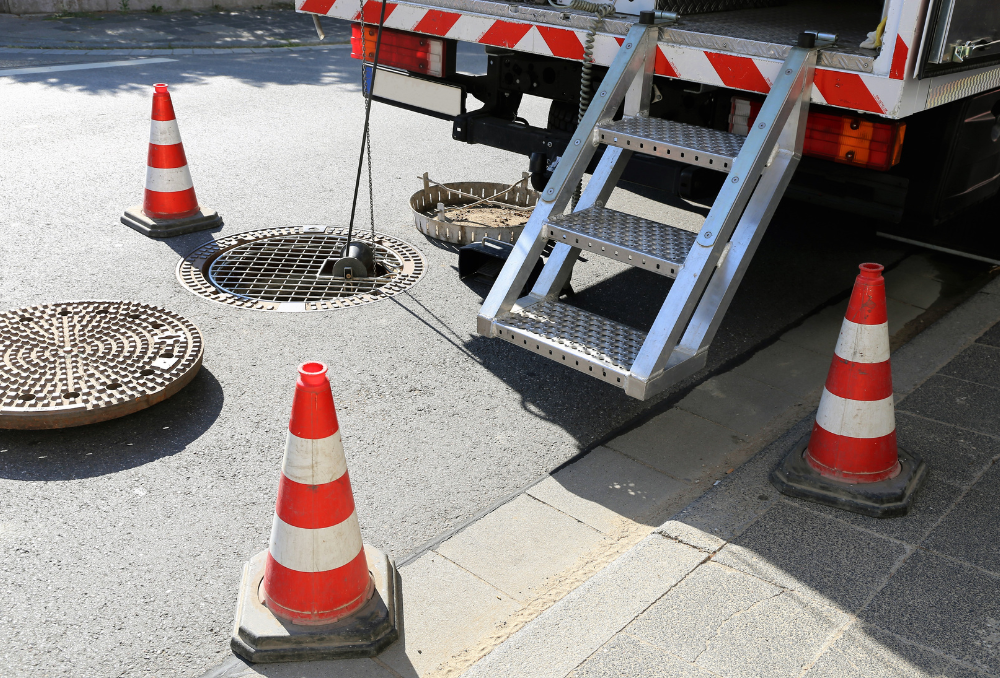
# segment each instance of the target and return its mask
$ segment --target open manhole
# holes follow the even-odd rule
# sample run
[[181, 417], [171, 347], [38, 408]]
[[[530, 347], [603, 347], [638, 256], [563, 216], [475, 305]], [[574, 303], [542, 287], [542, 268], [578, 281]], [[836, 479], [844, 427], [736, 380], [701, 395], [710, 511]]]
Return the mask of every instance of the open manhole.
[[[320, 275], [327, 260], [338, 259], [347, 241], [347, 229], [312, 226], [302, 226], [246, 232], [204, 244], [179, 262], [176, 275], [183, 286], [198, 295], [233, 306], [271, 311], [305, 311], [328, 310], [365, 304], [397, 294], [413, 286], [425, 272], [426, 264], [422, 254], [412, 245], [387, 235], [376, 233], [374, 253], [376, 271], [374, 277], [347, 279]], [[369, 234], [357, 234], [367, 239]]]
[[118, 301], [80, 301], [28, 307], [0, 313], [0, 429], [45, 429], [69, 427], [112, 419], [145, 408], [170, 397], [192, 380], [203, 362], [203, 338], [196, 325], [166, 309], [138, 303]]

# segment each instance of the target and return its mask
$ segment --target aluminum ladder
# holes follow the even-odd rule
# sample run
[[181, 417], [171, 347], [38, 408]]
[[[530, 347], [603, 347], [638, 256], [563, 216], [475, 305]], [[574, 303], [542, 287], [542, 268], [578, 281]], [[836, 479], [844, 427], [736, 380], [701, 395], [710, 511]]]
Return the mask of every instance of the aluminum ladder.
[[[480, 335], [500, 338], [624, 389], [629, 396], [644, 400], [704, 367], [709, 346], [796, 167], [801, 154], [818, 46], [815, 34], [804, 33], [788, 55], [747, 137], [648, 116], [659, 28], [650, 11], [632, 26], [477, 317], [477, 330]], [[728, 177], [698, 234], [608, 209], [605, 204], [633, 153], [642, 153], [727, 172]], [[675, 279], [649, 332], [640, 331], [560, 301], [559, 296], [581, 251], [607, 257]], [[597, 149], [602, 143], [606, 149], [572, 214], [562, 214]], [[528, 296], [518, 297], [549, 239], [557, 243]], [[624, 100], [624, 118], [612, 120]]]

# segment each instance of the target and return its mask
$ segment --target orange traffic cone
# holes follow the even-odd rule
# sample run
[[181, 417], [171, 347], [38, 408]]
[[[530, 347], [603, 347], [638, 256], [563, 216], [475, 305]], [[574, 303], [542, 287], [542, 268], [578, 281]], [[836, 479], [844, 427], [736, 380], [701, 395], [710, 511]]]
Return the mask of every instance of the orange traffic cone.
[[341, 657], [374, 656], [397, 638], [401, 612], [395, 566], [382, 552], [363, 544], [327, 372], [325, 364], [313, 362], [300, 366], [288, 431], [269, 549], [256, 555], [244, 568], [231, 646], [234, 652], [253, 662], [310, 660]]
[[926, 475], [926, 466], [919, 456], [902, 450], [897, 446], [890, 361], [885, 289], [881, 264], [861, 264], [837, 344], [812, 432], [802, 438], [771, 476], [772, 483], [783, 493], [876, 517], [903, 515], [908, 511], [914, 493]]
[[157, 237], [169, 237], [223, 225], [222, 220], [214, 210], [202, 210], [197, 201], [167, 84], [154, 84], [154, 91], [145, 189], [143, 205], [127, 209], [121, 219], [122, 223], [148, 236]]

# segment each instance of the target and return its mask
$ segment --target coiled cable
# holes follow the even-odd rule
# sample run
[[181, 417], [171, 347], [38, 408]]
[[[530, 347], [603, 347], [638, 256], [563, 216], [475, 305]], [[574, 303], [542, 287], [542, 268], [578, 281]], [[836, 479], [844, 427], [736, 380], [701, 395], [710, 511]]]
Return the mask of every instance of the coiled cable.
[[[587, 0], [573, 0], [568, 4], [560, 4], [553, 0], [548, 0], [549, 4], [562, 9], [566, 8], [594, 13], [584, 44], [578, 112], [578, 124], [581, 122], [592, 99], [592, 74], [594, 45], [597, 33], [605, 18], [615, 12], [615, 6], [611, 4], [598, 3]], [[571, 203], [571, 210], [575, 208], [582, 192], [582, 181], [577, 184]]]

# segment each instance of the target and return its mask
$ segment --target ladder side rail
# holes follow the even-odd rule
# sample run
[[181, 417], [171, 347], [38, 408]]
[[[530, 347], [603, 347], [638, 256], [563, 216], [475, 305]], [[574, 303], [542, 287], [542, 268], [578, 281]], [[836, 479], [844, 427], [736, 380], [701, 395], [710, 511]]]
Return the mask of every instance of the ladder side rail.
[[483, 336], [494, 336], [493, 322], [497, 316], [510, 310], [516, 302], [546, 242], [543, 231], [545, 221], [552, 212], [559, 213], [564, 209], [596, 150], [594, 131], [599, 121], [613, 117], [629, 86], [643, 66], [647, 39], [653, 39], [658, 31], [652, 25], [636, 24], [631, 28], [585, 114], [533, 212], [479, 312], [477, 319], [477, 331]]
[[[598, 202], [606, 202], [634, 152], [615, 147], [606, 147], [603, 156], [582, 194], [575, 211], [579, 211], [591, 207]], [[538, 300], [559, 294], [564, 288], [570, 277], [581, 250], [561, 242], [557, 242], [529, 295]]]
[[[586, 186], [574, 211], [579, 211], [589, 208], [598, 203], [606, 203], [624, 171], [633, 152], [621, 148], [606, 146], [602, 158]], [[573, 268], [581, 250], [564, 243], [556, 244], [530, 293], [531, 298], [541, 299], [559, 295], [571, 277]], [[648, 115], [651, 97], [657, 39], [647, 39], [645, 46], [646, 55], [642, 76], [634, 79], [626, 93], [623, 112], [625, 116]]]
[[626, 389], [626, 393], [642, 399], [645, 387], [663, 368], [686, 327], [725, 247], [756, 185], [765, 164], [769, 159], [787, 119], [798, 101], [799, 92], [794, 86], [802, 83], [801, 74], [815, 50], [793, 47], [784, 63], [782, 71], [762, 107], [755, 125], [735, 162], [729, 177], [702, 227], [699, 237], [684, 263], [632, 367]]
[[730, 241], [730, 249], [722, 263], [714, 273], [690, 322], [676, 349], [680, 353], [692, 356], [706, 351], [713, 340], [745, 273], [793, 175], [801, 157], [812, 86], [815, 60], [801, 73], [802, 83], [796, 109], [792, 111], [780, 135], [774, 156], [764, 171]]

